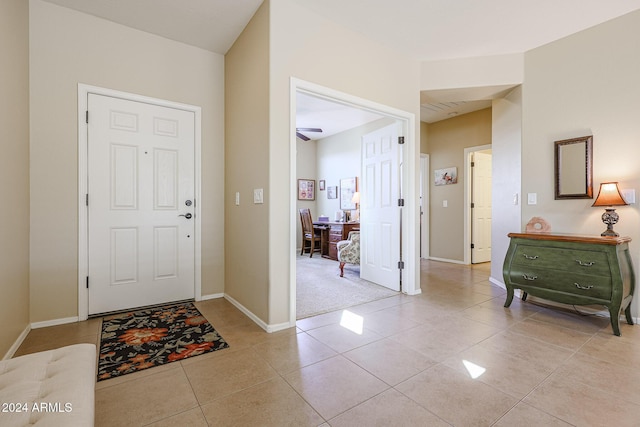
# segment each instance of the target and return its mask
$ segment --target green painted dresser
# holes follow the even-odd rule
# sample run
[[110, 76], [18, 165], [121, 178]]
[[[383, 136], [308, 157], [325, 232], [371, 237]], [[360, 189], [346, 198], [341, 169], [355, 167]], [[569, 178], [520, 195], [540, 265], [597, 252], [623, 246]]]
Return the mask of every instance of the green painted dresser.
[[602, 305], [608, 308], [611, 318], [611, 323], [614, 334], [620, 336], [619, 319], [621, 310], [625, 310], [625, 316], [628, 323], [633, 324], [630, 307], [635, 285], [635, 279], [628, 244], [632, 240], [627, 237], [609, 237], [553, 234], [554, 233], [509, 233], [510, 243], [503, 266], [503, 275], [507, 291], [507, 298], [504, 306], [509, 308], [514, 296], [514, 288], [523, 290], [522, 300], [526, 300], [527, 294], [562, 303], [576, 305]]

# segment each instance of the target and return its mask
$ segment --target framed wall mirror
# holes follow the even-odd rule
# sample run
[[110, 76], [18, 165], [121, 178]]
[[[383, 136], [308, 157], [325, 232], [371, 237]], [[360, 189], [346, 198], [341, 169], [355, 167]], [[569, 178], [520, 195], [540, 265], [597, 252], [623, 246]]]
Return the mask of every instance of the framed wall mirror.
[[555, 199], [593, 199], [592, 171], [592, 135], [559, 141], [555, 141]]

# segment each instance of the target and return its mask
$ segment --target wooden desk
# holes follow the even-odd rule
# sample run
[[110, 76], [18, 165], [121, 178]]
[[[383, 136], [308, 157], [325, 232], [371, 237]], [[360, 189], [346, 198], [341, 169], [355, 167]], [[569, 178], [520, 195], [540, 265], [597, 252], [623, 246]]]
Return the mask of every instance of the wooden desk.
[[322, 227], [321, 236], [321, 256], [325, 258], [332, 259], [337, 261], [337, 249], [336, 245], [338, 241], [346, 240], [350, 231], [359, 230], [360, 226], [359, 222], [314, 222], [314, 227]]

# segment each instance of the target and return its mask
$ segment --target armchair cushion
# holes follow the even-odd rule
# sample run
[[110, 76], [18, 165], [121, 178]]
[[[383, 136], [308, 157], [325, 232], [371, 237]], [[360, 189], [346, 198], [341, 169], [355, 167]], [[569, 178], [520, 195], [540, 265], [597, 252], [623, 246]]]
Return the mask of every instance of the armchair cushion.
[[338, 260], [340, 263], [341, 277], [343, 277], [343, 270], [345, 263], [356, 264], [360, 264], [360, 231], [351, 231], [347, 240], [337, 242]]

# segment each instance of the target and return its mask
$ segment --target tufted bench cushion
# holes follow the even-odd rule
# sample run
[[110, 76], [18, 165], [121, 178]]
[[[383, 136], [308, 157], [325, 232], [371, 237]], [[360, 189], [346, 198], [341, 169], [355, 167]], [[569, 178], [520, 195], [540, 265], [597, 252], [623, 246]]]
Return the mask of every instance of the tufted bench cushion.
[[0, 427], [24, 426], [94, 426], [94, 405], [96, 366], [96, 346], [92, 344], [78, 344], [57, 349], [27, 355], [0, 361]]

